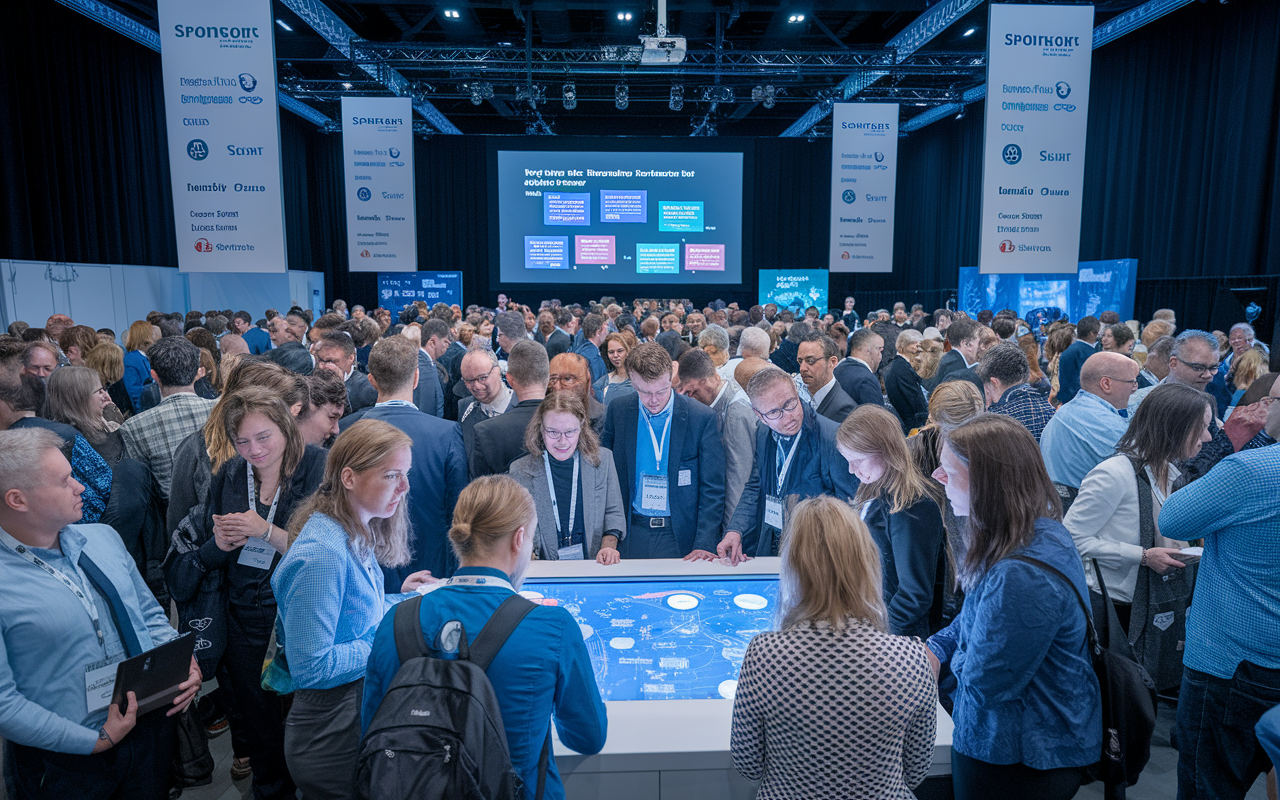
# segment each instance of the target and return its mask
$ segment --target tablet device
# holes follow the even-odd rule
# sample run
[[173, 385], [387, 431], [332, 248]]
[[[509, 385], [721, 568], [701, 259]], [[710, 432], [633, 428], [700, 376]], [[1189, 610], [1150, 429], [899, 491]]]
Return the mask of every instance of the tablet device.
[[112, 703], [118, 705], [122, 712], [127, 708], [127, 692], [134, 692], [138, 705], [137, 714], [139, 718], [148, 712], [170, 705], [180, 692], [179, 685], [189, 679], [195, 639], [191, 633], [185, 633], [177, 638], [139, 655], [118, 663]]

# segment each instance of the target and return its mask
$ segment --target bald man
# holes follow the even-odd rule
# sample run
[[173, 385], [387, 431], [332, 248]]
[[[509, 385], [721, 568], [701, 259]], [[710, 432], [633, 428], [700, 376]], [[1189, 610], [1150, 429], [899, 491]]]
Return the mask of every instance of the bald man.
[[1139, 365], [1132, 359], [1119, 353], [1101, 352], [1088, 357], [1080, 370], [1080, 389], [1072, 400], [1060, 407], [1045, 427], [1041, 437], [1041, 449], [1049, 475], [1054, 482], [1078, 490], [1085, 475], [1099, 463], [1113, 454], [1117, 442], [1127, 429], [1128, 421], [1126, 408], [1130, 397], [1136, 388]]

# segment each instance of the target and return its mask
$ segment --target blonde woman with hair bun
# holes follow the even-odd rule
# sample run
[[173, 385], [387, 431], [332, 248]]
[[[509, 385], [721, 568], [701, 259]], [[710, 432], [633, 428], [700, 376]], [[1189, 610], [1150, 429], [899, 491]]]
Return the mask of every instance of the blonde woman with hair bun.
[[757, 798], [865, 797], [880, 800], [914, 800], [912, 789], [925, 779], [933, 758], [937, 717], [937, 687], [921, 641], [891, 634], [881, 593], [880, 556], [866, 526], [849, 504], [825, 495], [800, 502], [791, 513], [781, 555], [776, 630], [756, 635], [749, 645], [740, 670], [734, 700], [731, 745], [734, 768], [748, 780], [761, 780]]
[[[535, 787], [544, 785], [543, 800], [565, 800], [565, 790], [550, 748], [553, 719], [560, 742], [578, 753], [595, 754], [603, 747], [607, 732], [606, 712], [580, 627], [572, 615], [560, 606], [536, 604], [528, 611], [495, 654], [486, 671], [499, 703], [512, 766], [525, 785], [527, 798]], [[469, 649], [496, 611], [519, 591], [530, 562], [538, 527], [537, 511], [531, 494], [508, 475], [491, 475], [474, 479], [459, 495], [448, 536], [460, 565], [452, 578], [426, 590], [419, 610], [420, 628], [430, 654], [443, 658], [459, 658], [463, 636]], [[401, 665], [395, 641], [395, 613], [388, 613], [378, 628], [366, 673], [360, 732], [367, 731]]]

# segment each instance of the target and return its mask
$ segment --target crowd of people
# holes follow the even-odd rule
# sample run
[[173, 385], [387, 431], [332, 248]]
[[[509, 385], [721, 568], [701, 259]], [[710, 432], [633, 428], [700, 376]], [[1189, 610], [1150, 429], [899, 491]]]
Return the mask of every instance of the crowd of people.
[[[715, 559], [733, 567], [751, 558], [781, 556], [776, 626], [748, 646], [734, 697], [732, 763], [768, 797], [910, 797], [932, 763], [938, 702], [953, 715], [952, 774], [956, 798], [1072, 798], [1103, 751], [1102, 700], [1087, 642], [1089, 596], [1109, 596], [1134, 658], [1177, 706], [1178, 798], [1238, 799], [1280, 759], [1280, 395], [1270, 353], [1243, 321], [1225, 333], [1178, 329], [1173, 311], [1159, 310], [1145, 326], [1108, 311], [1076, 321], [896, 305], [861, 317], [851, 297], [831, 311], [672, 300], [524, 306], [501, 294], [494, 308], [418, 304], [371, 311], [336, 300], [329, 311], [151, 313], [119, 335], [55, 315], [38, 328], [16, 321], [0, 339], [0, 634], [0, 737], [6, 740], [5, 779], [17, 798], [163, 798], [183, 787], [171, 765], [229, 730], [233, 778], [250, 779], [256, 799], [382, 797], [362, 759], [362, 737], [377, 721], [405, 657], [397, 604], [421, 596], [418, 623], [430, 653], [458, 659], [519, 588], [531, 560]], [[538, 605], [486, 664], [524, 797], [564, 798], [548, 737], [586, 754], [603, 748], [608, 718], [578, 626], [567, 609]], [[190, 674], [168, 710], [138, 715], [136, 703], [96, 703], [89, 674], [185, 634], [195, 638]]]

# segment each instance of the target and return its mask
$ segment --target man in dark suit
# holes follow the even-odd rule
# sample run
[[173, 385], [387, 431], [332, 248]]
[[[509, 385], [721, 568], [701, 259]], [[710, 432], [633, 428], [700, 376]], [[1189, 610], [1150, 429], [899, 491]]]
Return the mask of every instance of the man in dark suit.
[[883, 406], [883, 396], [877, 373], [882, 357], [884, 343], [882, 337], [870, 328], [860, 328], [852, 333], [849, 339], [849, 356], [834, 367], [833, 374], [835, 379], [854, 402], [859, 405], [868, 403]]
[[1096, 345], [1101, 327], [1099, 319], [1092, 316], [1085, 316], [1079, 320], [1076, 326], [1077, 340], [1059, 357], [1059, 389], [1056, 397], [1061, 404], [1069, 402], [1080, 389], [1080, 375], [1084, 362], [1096, 352]]
[[810, 327], [805, 322], [794, 322], [789, 329], [786, 336], [775, 351], [769, 357], [770, 362], [789, 374], [796, 374], [798, 370], [798, 364], [796, 358], [799, 343], [804, 336], [810, 332]]
[[440, 319], [429, 319], [420, 328], [420, 347], [418, 356], [419, 382], [414, 394], [414, 401], [424, 413], [443, 418], [444, 414], [444, 385], [447, 381], [447, 376], [442, 380], [436, 359], [447, 349], [449, 336], [448, 326]]
[[[398, 592], [406, 576], [415, 571], [426, 569], [439, 578], [447, 578], [455, 565], [447, 536], [457, 499], [468, 479], [461, 433], [458, 424], [421, 412], [413, 403], [415, 384], [421, 381], [415, 347], [409, 338], [398, 336], [380, 339], [372, 349], [369, 362], [371, 382], [378, 392], [378, 403], [361, 414], [363, 419], [383, 421], [405, 432], [413, 439], [411, 468], [409, 474], [408, 510], [412, 531], [410, 540], [413, 557], [410, 563], [401, 567], [383, 569], [388, 592]], [[434, 374], [427, 373], [426, 380], [435, 380]]]
[[813, 331], [805, 336], [799, 347], [797, 355], [800, 375], [813, 400], [815, 409], [818, 414], [838, 424], [856, 407], [857, 403], [847, 394], [833, 375], [833, 371], [839, 360], [837, 345], [832, 339], [819, 331]]
[[526, 453], [524, 446], [525, 429], [546, 394], [549, 377], [549, 361], [544, 347], [530, 340], [515, 343], [508, 360], [507, 380], [517, 402], [503, 414], [477, 422], [474, 426], [470, 450], [467, 455], [470, 474], [473, 479], [484, 475], [506, 473], [511, 463]]
[[946, 335], [953, 349], [942, 357], [934, 377], [924, 385], [930, 392], [938, 385], [949, 380], [963, 379], [968, 380], [978, 389], [980, 396], [986, 397], [982, 382], [972, 368], [977, 367], [981, 324], [969, 318], [960, 318], [949, 324]]
[[743, 556], [777, 556], [788, 506], [801, 500], [821, 494], [831, 494], [847, 502], [857, 493], [858, 481], [849, 473], [848, 464], [836, 448], [837, 423], [819, 415], [799, 398], [794, 382], [777, 368], [764, 368], [748, 382], [747, 393], [758, 420], [753, 469], [725, 535], [716, 548], [717, 554], [735, 565], [743, 560]]
[[[924, 390], [922, 380], [906, 356], [899, 350], [884, 373], [885, 392], [901, 421], [904, 434], [909, 434], [911, 429], [923, 427], [928, 421], [928, 400]], [[917, 335], [915, 340], [922, 338]]]
[[549, 358], [564, 352], [569, 351], [572, 345], [572, 338], [567, 329], [572, 323], [573, 316], [570, 310], [564, 307], [560, 307], [553, 310], [556, 327], [547, 337], [546, 344], [546, 350]]
[[488, 348], [478, 347], [468, 351], [462, 358], [459, 385], [471, 390], [458, 404], [458, 415], [468, 459], [474, 450], [474, 428], [480, 422], [499, 416], [514, 407], [518, 402], [513, 391], [504, 382], [496, 354]]
[[623, 558], [715, 558], [713, 551], [720, 534], [726, 485], [725, 459], [715, 412], [701, 403], [674, 392], [672, 385], [672, 362], [669, 353], [657, 343], [644, 343], [630, 350], [625, 363], [635, 391], [608, 404], [601, 444], [612, 451], [624, 503], [630, 516], [629, 530], [620, 547]]
[[324, 333], [317, 345], [315, 356], [317, 369], [326, 370], [342, 378], [347, 390], [347, 403], [346, 414], [350, 414], [371, 406], [377, 402], [378, 396], [367, 376], [355, 368], [356, 353], [354, 343], [346, 333], [333, 331]]

